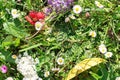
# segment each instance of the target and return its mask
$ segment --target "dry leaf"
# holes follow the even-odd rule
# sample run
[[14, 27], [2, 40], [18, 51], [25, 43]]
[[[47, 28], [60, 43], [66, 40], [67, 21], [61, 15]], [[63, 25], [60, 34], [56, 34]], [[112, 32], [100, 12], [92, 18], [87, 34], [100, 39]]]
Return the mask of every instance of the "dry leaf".
[[94, 66], [99, 64], [100, 63], [105, 62], [105, 60], [101, 58], [88, 58], [90, 59], [86, 59], [82, 61], [76, 65], [75, 65], [74, 69], [73, 67], [68, 74], [68, 75], [65, 79], [65, 80], [69, 80], [73, 78], [84, 71], [85, 71], [90, 68]]

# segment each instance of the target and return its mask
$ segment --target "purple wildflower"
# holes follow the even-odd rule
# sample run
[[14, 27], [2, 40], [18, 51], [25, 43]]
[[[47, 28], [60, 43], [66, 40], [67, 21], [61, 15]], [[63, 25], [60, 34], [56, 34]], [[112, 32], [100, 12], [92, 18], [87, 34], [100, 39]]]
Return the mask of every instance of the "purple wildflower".
[[69, 9], [72, 4], [74, 0], [48, 0], [47, 2], [50, 7], [51, 5], [52, 10], [56, 11], [57, 12], [62, 12], [68, 9]]
[[52, 11], [52, 9], [48, 7], [45, 7], [43, 10], [43, 12], [47, 15], [49, 15]]

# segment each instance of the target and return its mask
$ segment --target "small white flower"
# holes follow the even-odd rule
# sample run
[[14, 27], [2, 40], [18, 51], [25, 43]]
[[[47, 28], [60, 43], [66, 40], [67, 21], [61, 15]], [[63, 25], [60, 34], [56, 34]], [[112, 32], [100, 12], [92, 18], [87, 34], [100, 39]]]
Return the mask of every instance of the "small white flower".
[[101, 2], [95, 1], [95, 5], [100, 8], [101, 8], [105, 7], [101, 4], [99, 3]]
[[35, 24], [35, 29], [37, 30], [41, 30], [43, 26], [43, 25], [44, 24], [39, 21], [38, 20]]
[[6, 78], [8, 79], [4, 79], [7, 80], [13, 80], [13, 78], [11, 77]]
[[106, 58], [108, 58], [112, 57], [113, 53], [111, 52], [107, 52], [104, 54]]
[[15, 18], [19, 17], [19, 15], [17, 9], [13, 9], [12, 8], [11, 13], [14, 19]]
[[65, 19], [65, 22], [69, 22], [70, 20], [69, 16], [68, 18], [67, 16]]
[[13, 56], [12, 54], [12, 58], [15, 59], [18, 57], [14, 54]]
[[52, 71], [56, 71], [55, 72], [60, 70], [60, 68], [52, 68]]
[[120, 80], [120, 77], [116, 77], [116, 79], [114, 80]]
[[94, 31], [90, 31], [89, 36], [94, 37], [96, 37], [96, 32]]
[[44, 74], [44, 77], [48, 77], [50, 74], [49, 70], [48, 72], [47, 70]]
[[104, 54], [105, 53], [107, 52], [107, 49], [105, 45], [103, 44], [102, 43], [99, 47], [99, 51]]
[[73, 8], [73, 12], [77, 14], [81, 13], [82, 11], [82, 7], [79, 5], [74, 5]]
[[60, 65], [63, 65], [64, 63], [64, 59], [61, 57], [57, 59], [57, 63]]
[[76, 17], [72, 14], [71, 14], [68, 16], [72, 19], [76, 19]]

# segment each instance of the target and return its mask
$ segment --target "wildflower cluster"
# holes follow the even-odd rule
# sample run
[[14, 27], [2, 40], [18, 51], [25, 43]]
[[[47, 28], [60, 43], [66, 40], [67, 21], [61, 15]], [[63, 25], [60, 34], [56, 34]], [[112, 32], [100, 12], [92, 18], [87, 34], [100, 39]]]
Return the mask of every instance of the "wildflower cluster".
[[[120, 57], [119, 55], [120, 51], [119, 47], [120, 39], [120, 10], [119, 0], [0, 0], [0, 6], [1, 4], [0, 11], [0, 23], [1, 21], [0, 28], [0, 80], [70, 80], [74, 79], [79, 80], [85, 79], [86, 80], [105, 80], [103, 79], [110, 80], [120, 80], [120, 75], [119, 67], [120, 63], [119, 59]], [[26, 52], [23, 54], [21, 53]], [[28, 53], [26, 53], [29, 52], [29, 56]], [[86, 76], [87, 73], [87, 78]]]
[[52, 10], [57, 12], [61, 12], [65, 11], [70, 8], [70, 7], [73, 3], [74, 0], [47, 0], [48, 5], [49, 5]]
[[31, 24], [34, 25], [36, 30], [41, 30], [44, 24], [44, 22], [45, 14], [42, 12], [30, 11], [28, 15], [24, 17], [26, 18], [25, 19]]
[[20, 57], [16, 59], [17, 66], [17, 70], [24, 76], [23, 80], [36, 80], [40, 79], [37, 74], [35, 64], [36, 66], [36, 63], [34, 59], [30, 56], [29, 55], [25, 55], [22, 57]]
[[103, 44], [102, 43], [99, 47], [99, 51], [103, 54], [104, 54], [106, 58], [108, 58], [112, 57], [113, 53], [111, 52], [107, 52], [107, 49], [105, 45]]

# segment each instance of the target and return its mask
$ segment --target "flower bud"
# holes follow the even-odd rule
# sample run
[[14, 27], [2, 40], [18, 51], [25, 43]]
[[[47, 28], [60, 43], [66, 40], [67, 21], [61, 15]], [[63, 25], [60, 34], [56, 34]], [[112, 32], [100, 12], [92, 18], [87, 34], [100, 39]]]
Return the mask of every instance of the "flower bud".
[[85, 17], [88, 18], [90, 17], [90, 13], [88, 12], [86, 12]]

